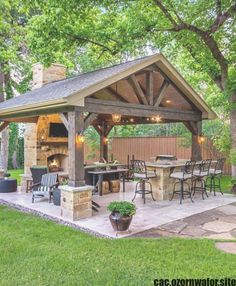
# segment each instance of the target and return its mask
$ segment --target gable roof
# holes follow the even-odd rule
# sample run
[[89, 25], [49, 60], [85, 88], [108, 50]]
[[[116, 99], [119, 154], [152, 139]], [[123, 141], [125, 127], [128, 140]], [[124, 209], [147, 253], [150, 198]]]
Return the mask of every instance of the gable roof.
[[202, 112], [205, 119], [211, 119], [216, 117], [215, 113], [212, 111], [204, 101], [192, 88], [162, 54], [157, 54], [141, 58], [120, 64], [86, 73], [70, 78], [54, 82], [47, 84], [40, 88], [28, 92], [22, 95], [15, 97], [0, 104], [0, 118], [2, 119], [7, 115], [48, 108], [49, 109], [58, 106], [84, 105], [84, 98], [138, 71], [155, 63], [161, 70], [165, 72], [170, 79], [175, 82], [178, 87]]

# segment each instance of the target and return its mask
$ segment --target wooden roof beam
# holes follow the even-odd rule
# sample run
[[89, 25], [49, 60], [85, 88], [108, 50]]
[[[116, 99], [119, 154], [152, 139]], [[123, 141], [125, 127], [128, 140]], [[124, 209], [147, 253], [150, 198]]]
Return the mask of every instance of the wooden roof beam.
[[34, 117], [27, 117], [23, 118], [25, 117], [19, 118], [10, 118], [3, 120], [8, 122], [11, 123], [9, 122], [22, 123], [36, 123], [38, 122], [38, 118], [40, 117], [36, 116]]
[[68, 114], [66, 113], [60, 113], [60, 118], [67, 130], [68, 130]]
[[85, 103], [85, 111], [90, 112], [95, 112], [99, 114], [107, 114], [118, 113], [122, 115], [141, 117], [152, 117], [158, 115], [163, 119], [175, 120], [180, 121], [200, 121], [202, 116], [200, 112], [180, 110], [163, 107], [156, 107], [148, 105], [134, 104], [108, 100], [101, 100], [90, 98], [86, 98]]
[[156, 107], [160, 106], [160, 104], [162, 100], [169, 85], [169, 81], [165, 80], [164, 80], [161, 87], [160, 88], [156, 96], [155, 95], [154, 106], [156, 106]]
[[97, 114], [93, 113], [90, 113], [85, 117], [84, 122], [84, 129], [85, 131], [97, 117]]
[[148, 105], [148, 101], [135, 75], [134, 74], [132, 75], [128, 78], [128, 81], [131, 85], [134, 90], [137, 97], [140, 103], [143, 103], [144, 105]]
[[2, 132], [9, 124], [10, 123], [5, 121], [1, 123], [0, 128], [0, 132]]
[[153, 71], [149, 71], [146, 75], [146, 87], [147, 95], [149, 102], [150, 105], [153, 105], [154, 103], [154, 76]]
[[200, 111], [198, 107], [189, 99], [175, 83], [169, 79], [169, 77], [161, 70], [157, 64], [158, 63], [155, 63], [155, 67], [156, 71], [157, 71], [162, 75], [164, 79], [168, 81], [178, 92], [191, 106], [194, 109], [192, 110]]

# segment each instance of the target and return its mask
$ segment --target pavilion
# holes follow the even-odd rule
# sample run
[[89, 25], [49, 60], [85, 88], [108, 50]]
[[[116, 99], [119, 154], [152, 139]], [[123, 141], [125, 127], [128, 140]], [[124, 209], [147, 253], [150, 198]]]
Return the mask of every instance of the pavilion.
[[108, 159], [108, 151], [106, 138], [114, 125], [140, 124], [182, 122], [192, 134], [192, 160], [201, 160], [201, 151], [199, 139], [202, 134], [202, 120], [213, 119], [217, 116], [203, 100], [184, 79], [162, 54], [156, 54], [135, 60], [90, 72], [66, 79], [60, 76], [60, 65], [55, 65], [56, 71], [53, 75], [53, 65], [51, 69], [51, 78], [45, 80], [42, 87], [35, 85], [33, 90], [4, 102], [0, 104], [0, 132], [12, 122], [37, 123], [39, 116], [51, 114], [60, 114], [61, 119], [68, 131], [69, 177], [68, 190], [75, 192], [79, 190], [91, 192], [91, 187], [86, 189], [84, 178], [84, 144], [80, 138], [88, 126], [92, 125], [100, 136], [100, 157]]

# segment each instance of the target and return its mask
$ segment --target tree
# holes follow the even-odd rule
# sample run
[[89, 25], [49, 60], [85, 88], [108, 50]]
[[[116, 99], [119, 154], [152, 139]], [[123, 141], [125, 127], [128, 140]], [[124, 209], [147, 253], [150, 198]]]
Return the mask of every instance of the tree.
[[[236, 149], [236, 72], [235, 65], [236, 55], [235, 26], [236, 4], [233, 0], [197, 0], [193, 1], [171, 0], [122, 0], [78, 1], [74, 0], [68, 1], [50, 1], [38, 2], [38, 14], [31, 18], [29, 23], [28, 44], [36, 59], [48, 63], [57, 60], [66, 61], [83, 70], [87, 70], [134, 56], [145, 54], [149, 51], [161, 51], [174, 63], [192, 84], [220, 114], [226, 120], [230, 117], [230, 127], [232, 139], [231, 149]], [[236, 166], [234, 166], [232, 172], [236, 176]]]
[[[0, 73], [0, 102], [9, 99], [15, 95], [15, 94], [24, 92], [28, 89], [28, 85], [30, 78], [30, 64], [27, 57], [27, 51], [24, 38], [25, 36], [25, 25], [27, 21], [27, 10], [19, 0], [5, 0], [0, 2]], [[4, 169], [7, 170], [8, 162], [8, 145], [11, 150], [11, 147], [8, 141], [9, 133], [8, 127], [2, 131], [1, 138], [1, 156]], [[16, 148], [15, 144], [12, 148]]]

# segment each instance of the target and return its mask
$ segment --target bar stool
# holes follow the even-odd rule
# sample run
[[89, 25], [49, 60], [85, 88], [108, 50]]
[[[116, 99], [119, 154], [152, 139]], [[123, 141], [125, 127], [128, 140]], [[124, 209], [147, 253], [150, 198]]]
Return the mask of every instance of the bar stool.
[[210, 192], [214, 191], [214, 196], [216, 196], [215, 190], [218, 188], [222, 195], [223, 195], [221, 188], [221, 177], [223, 173], [223, 168], [226, 160], [225, 158], [221, 158], [216, 161], [214, 168], [210, 168], [209, 173], [209, 175], [206, 181], [206, 188], [211, 190], [210, 191]]
[[[132, 160], [131, 163], [133, 167], [133, 175], [134, 179], [138, 179], [139, 180], [136, 184], [135, 190], [135, 194], [132, 200], [133, 201], [135, 200], [136, 196], [136, 194], [141, 194], [145, 205], [146, 199], [146, 194], [151, 194], [153, 201], [155, 201], [152, 190], [152, 185], [149, 181], [149, 179], [154, 178], [158, 177], [157, 176], [155, 171], [151, 172], [147, 171], [145, 161], [141, 160]], [[146, 189], [146, 185], [147, 183], [150, 187], [150, 189]]]
[[[207, 198], [208, 196], [206, 189], [206, 185], [205, 178], [207, 178], [208, 177], [212, 159], [205, 159], [207, 160], [202, 160], [202, 162], [194, 168], [193, 175], [194, 175], [192, 189], [192, 195], [194, 196], [196, 191], [200, 191], [202, 195], [202, 199], [204, 200], [204, 194], [205, 194]], [[200, 183], [200, 186], [197, 186], [197, 183]]]
[[[174, 168], [170, 175], [170, 179], [171, 178], [178, 180], [178, 181], [174, 183], [174, 188], [172, 196], [170, 200], [171, 202], [173, 199], [175, 194], [179, 194], [180, 196], [180, 204], [182, 204], [182, 200], [184, 199], [184, 195], [187, 194], [193, 203], [190, 184], [186, 181], [190, 180], [192, 181], [193, 176], [193, 172], [195, 164], [195, 162], [193, 161], [187, 161], [182, 171], [176, 171], [175, 173]], [[176, 190], [176, 185], [179, 184], [180, 184], [180, 190]], [[184, 185], [185, 183], [188, 187], [188, 190], [184, 190]]]

